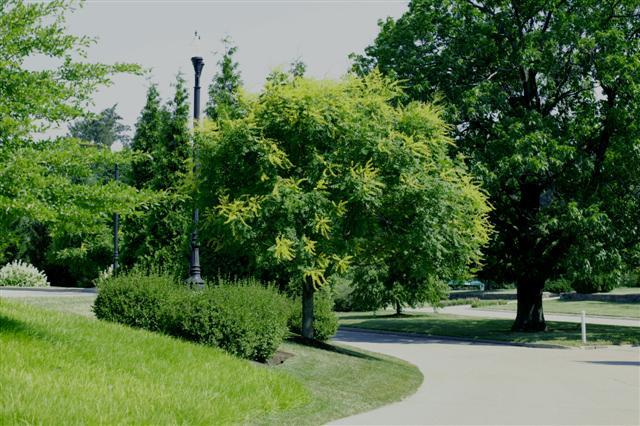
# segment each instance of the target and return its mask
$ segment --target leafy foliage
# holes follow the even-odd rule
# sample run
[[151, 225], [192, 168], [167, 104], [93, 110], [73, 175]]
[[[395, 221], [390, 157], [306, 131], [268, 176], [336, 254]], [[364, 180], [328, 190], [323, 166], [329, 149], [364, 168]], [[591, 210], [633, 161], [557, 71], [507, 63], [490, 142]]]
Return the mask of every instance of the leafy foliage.
[[[79, 62], [74, 58], [84, 58], [88, 47], [95, 43], [90, 37], [67, 34], [65, 24], [65, 16], [74, 6], [73, 2], [62, 0], [46, 2], [28, 2], [21, 0], [1, 0], [0, 5], [0, 92], [0, 145], [4, 145], [31, 137], [31, 131], [47, 129], [53, 123], [58, 123], [81, 116], [97, 86], [108, 85], [112, 74], [123, 72], [140, 72], [140, 67], [130, 64], [116, 64], [110, 65]], [[24, 66], [27, 59], [38, 54], [57, 59], [59, 64], [55, 69], [31, 70]]]
[[110, 233], [112, 213], [118, 212], [123, 215], [135, 215], [142, 204], [150, 203], [154, 197], [151, 193], [137, 190], [120, 182], [112, 181], [107, 170], [112, 169], [117, 157], [120, 163], [126, 163], [131, 157], [125, 153], [116, 156], [106, 149], [86, 145], [74, 139], [60, 139], [53, 141], [42, 141], [36, 144], [13, 145], [0, 147], [0, 227], [3, 237], [0, 241], [0, 256], [9, 259], [26, 256], [40, 265], [53, 270], [63, 267], [71, 281], [67, 285], [77, 280], [85, 285], [110, 263], [111, 244]]
[[446, 148], [451, 142], [446, 135], [447, 130], [435, 107], [417, 103], [397, 108], [390, 103], [402, 94], [399, 88], [376, 74], [363, 79], [349, 78], [341, 82], [316, 81], [299, 78], [288, 81], [272, 80], [244, 117], [209, 123], [197, 138], [202, 150], [202, 178], [200, 199], [204, 214], [203, 241], [208, 249], [203, 252], [203, 263], [210, 271], [219, 268], [232, 275], [257, 275], [299, 293], [303, 282], [317, 289], [325, 285], [329, 277], [354, 269], [357, 287], [364, 290], [372, 286], [383, 288], [371, 303], [383, 304], [392, 299], [394, 287], [406, 288], [401, 303], [416, 303], [432, 294], [431, 288], [440, 277], [464, 274], [481, 260], [480, 248], [488, 239], [487, 208], [484, 196], [466, 173], [461, 161], [448, 158]]
[[429, 100], [438, 92], [446, 102], [448, 120], [455, 124], [455, 138], [460, 151], [466, 154], [473, 173], [481, 179], [495, 208], [490, 219], [498, 232], [490, 247], [484, 275], [491, 280], [515, 281], [538, 299], [545, 280], [564, 276], [584, 292], [616, 285], [622, 272], [638, 265], [640, 243], [640, 177], [636, 170], [640, 160], [640, 45], [640, 6], [636, 0], [610, 1], [581, 0], [568, 2], [528, 1], [507, 1], [415, 0], [403, 17], [380, 22], [380, 34], [363, 56], [354, 56], [356, 71], [366, 73], [375, 68], [404, 82], [409, 99]]
[[3, 266], [0, 270], [0, 286], [35, 287], [48, 287], [49, 285], [46, 275], [31, 264], [25, 263], [19, 260], [17, 260]]

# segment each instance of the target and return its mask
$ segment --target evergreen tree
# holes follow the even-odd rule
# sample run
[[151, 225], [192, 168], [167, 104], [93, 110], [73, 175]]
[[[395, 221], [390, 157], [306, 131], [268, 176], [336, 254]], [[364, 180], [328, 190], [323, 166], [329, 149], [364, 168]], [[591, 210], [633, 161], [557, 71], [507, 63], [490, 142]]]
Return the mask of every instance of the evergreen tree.
[[154, 175], [152, 155], [156, 147], [160, 145], [163, 135], [163, 118], [164, 114], [159, 93], [155, 84], [148, 88], [146, 102], [136, 124], [136, 131], [131, 146], [133, 150], [145, 155], [140, 156], [136, 162], [132, 165], [132, 184], [138, 188], [148, 186]]
[[188, 161], [190, 153], [189, 109], [187, 88], [184, 78], [179, 74], [176, 79], [174, 98], [166, 105], [162, 105], [160, 97], [155, 84], [149, 88], [146, 104], [137, 123], [136, 133], [132, 146], [140, 155], [133, 172], [133, 180], [136, 186], [144, 187], [163, 192], [164, 197], [160, 200], [142, 216], [128, 221], [123, 227], [126, 232], [123, 254], [123, 260], [127, 265], [140, 264], [147, 266], [159, 266], [179, 275], [186, 266], [186, 250], [189, 220], [188, 200], [182, 189], [188, 169]]
[[239, 93], [242, 83], [240, 72], [238, 68], [238, 63], [233, 60], [238, 47], [233, 44], [231, 39], [227, 37], [223, 39], [224, 47], [224, 55], [218, 63], [219, 68], [213, 79], [208, 91], [209, 98], [205, 110], [205, 114], [210, 118], [216, 120], [223, 118], [237, 118], [241, 116], [243, 109], [240, 104]]
[[190, 143], [191, 139], [189, 127], [189, 113], [188, 94], [185, 81], [182, 75], [178, 74], [176, 78], [174, 98], [162, 110], [162, 121], [161, 137], [152, 149], [154, 161], [153, 166], [153, 176], [152, 185], [154, 189], [170, 189], [177, 186], [187, 170], [187, 161], [190, 155]]
[[109, 147], [116, 141], [120, 141], [123, 145], [127, 145], [130, 139], [127, 133], [130, 129], [130, 126], [121, 123], [122, 118], [116, 111], [117, 103], [111, 107], [104, 110], [99, 113], [74, 122], [69, 127], [69, 136], [92, 142], [100, 146]]

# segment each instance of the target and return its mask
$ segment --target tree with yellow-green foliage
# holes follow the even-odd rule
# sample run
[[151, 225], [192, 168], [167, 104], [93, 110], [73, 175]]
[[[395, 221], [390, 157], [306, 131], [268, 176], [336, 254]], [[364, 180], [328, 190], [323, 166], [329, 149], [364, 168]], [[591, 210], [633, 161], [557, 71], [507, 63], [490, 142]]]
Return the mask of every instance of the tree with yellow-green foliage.
[[481, 262], [481, 247], [488, 241], [487, 202], [483, 193], [468, 175], [460, 159], [451, 159], [446, 152], [452, 140], [436, 106], [419, 103], [398, 107], [394, 103], [402, 94], [400, 87], [374, 73], [364, 78], [349, 77], [341, 81], [317, 81], [296, 77], [272, 80], [255, 100], [249, 101], [247, 115], [237, 119], [221, 119], [205, 127], [197, 139], [201, 147], [200, 202], [204, 213], [203, 262], [208, 270], [236, 275], [251, 274], [302, 290], [303, 310], [303, 337], [313, 338], [313, 295], [335, 274], [353, 273], [355, 290], [376, 307], [392, 303], [413, 305], [438, 296], [441, 281], [465, 275]]

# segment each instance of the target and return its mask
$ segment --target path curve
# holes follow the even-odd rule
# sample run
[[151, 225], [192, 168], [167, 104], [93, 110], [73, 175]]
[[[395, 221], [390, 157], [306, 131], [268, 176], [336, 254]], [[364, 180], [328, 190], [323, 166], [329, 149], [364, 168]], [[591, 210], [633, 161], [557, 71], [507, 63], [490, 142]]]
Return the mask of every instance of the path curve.
[[425, 377], [424, 382], [415, 394], [402, 401], [365, 413], [339, 420], [333, 424], [370, 425], [386, 424], [493, 425], [640, 425], [640, 347], [611, 347], [595, 349], [548, 349], [449, 341], [427, 337], [340, 330], [333, 341], [401, 358], [417, 366]]

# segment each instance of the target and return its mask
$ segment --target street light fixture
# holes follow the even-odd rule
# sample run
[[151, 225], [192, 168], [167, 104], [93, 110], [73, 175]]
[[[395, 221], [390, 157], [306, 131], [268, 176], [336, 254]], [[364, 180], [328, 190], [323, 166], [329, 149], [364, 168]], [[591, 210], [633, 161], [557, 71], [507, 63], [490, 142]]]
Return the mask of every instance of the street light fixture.
[[[193, 213], [193, 229], [191, 235], [190, 275], [187, 281], [190, 285], [196, 288], [204, 288], [204, 281], [201, 276], [201, 272], [199, 256], [198, 226], [199, 218], [199, 210], [196, 203]], [[194, 95], [194, 107], [193, 112], [194, 124], [194, 128], [200, 124], [200, 78], [204, 64], [202, 56], [199, 53], [199, 47], [200, 37], [196, 31], [193, 43], [194, 54], [191, 58], [195, 76]], [[194, 142], [194, 147], [193, 151], [194, 159], [193, 173], [197, 176], [198, 166], [198, 156], [197, 149]]]
[[[116, 274], [117, 270], [119, 267], [119, 246], [118, 242], [119, 220], [119, 213], [114, 213], [113, 234], [113, 274]], [[111, 145], [110, 150], [115, 154], [121, 152], [123, 148], [123, 144], [119, 141], [114, 141]], [[119, 180], [119, 166], [116, 161], [114, 168], [114, 179], [117, 183]]]

